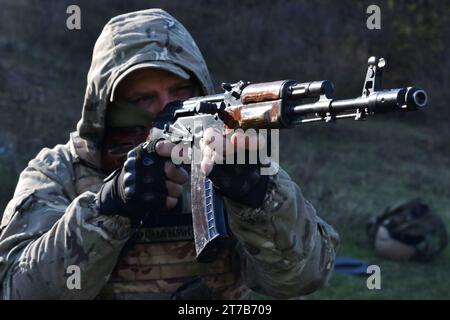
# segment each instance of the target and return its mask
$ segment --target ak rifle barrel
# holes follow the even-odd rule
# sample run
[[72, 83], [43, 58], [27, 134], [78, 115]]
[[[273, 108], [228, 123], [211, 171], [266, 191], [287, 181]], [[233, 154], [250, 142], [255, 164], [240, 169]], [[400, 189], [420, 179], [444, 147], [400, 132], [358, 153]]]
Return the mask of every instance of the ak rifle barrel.
[[360, 108], [367, 108], [370, 112], [379, 113], [399, 111], [413, 111], [426, 106], [428, 98], [426, 93], [423, 89], [415, 87], [402, 88], [389, 90], [377, 91], [367, 96], [363, 96], [353, 99], [338, 100], [324, 99], [320, 99], [314, 103], [302, 104], [291, 107], [291, 114], [296, 116], [313, 115], [317, 113], [324, 113], [337, 114], [349, 111], [355, 111]]

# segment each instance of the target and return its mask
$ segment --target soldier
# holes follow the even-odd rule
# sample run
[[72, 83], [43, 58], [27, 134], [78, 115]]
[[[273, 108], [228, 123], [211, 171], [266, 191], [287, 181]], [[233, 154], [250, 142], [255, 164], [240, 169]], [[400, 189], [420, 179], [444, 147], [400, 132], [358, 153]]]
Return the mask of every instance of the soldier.
[[[252, 291], [277, 298], [289, 298], [310, 293], [327, 283], [333, 266], [338, 236], [332, 228], [317, 216], [313, 207], [303, 197], [299, 188], [282, 169], [274, 176], [261, 176], [254, 166], [227, 165], [226, 171], [212, 162], [208, 132], [202, 143], [204, 158], [202, 169], [223, 194], [232, 241], [213, 263], [196, 263], [189, 210], [190, 206], [184, 186], [189, 177], [185, 169], [174, 165], [169, 158], [174, 144], [163, 140], [151, 140], [150, 119], [164, 108], [169, 102], [212, 93], [213, 89], [205, 61], [190, 34], [176, 19], [159, 8], [119, 15], [107, 23], [95, 44], [81, 119], [67, 144], [43, 149], [21, 174], [14, 196], [6, 208], [1, 224], [0, 249], [0, 266], [1, 296], [5, 299], [83, 299], [104, 298], [127, 299], [145, 298], [150, 299], [248, 299]], [[79, 285], [75, 287], [69, 285], [71, 265], [79, 268]], [[150, 207], [152, 218], [139, 230], [137, 239], [129, 241]], [[141, 143], [150, 135], [150, 146], [144, 150]]]

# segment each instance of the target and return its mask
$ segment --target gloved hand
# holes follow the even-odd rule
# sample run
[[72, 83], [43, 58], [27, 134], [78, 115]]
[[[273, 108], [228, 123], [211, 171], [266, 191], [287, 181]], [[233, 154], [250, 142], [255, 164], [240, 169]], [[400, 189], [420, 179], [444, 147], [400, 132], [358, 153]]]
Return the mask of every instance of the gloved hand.
[[172, 149], [175, 145], [171, 142], [159, 139], [143, 143], [129, 152], [122, 169], [116, 171], [107, 178], [100, 190], [97, 199], [97, 203], [100, 214], [108, 215], [112, 215], [116, 214], [130, 218], [134, 223], [138, 222], [151, 212], [157, 212], [165, 207], [170, 208], [174, 208], [178, 204], [178, 199], [182, 193], [182, 185], [187, 181], [189, 177], [187, 173], [183, 168], [175, 166], [169, 159]]
[[[268, 186], [269, 176], [265, 175], [261, 175], [261, 162], [254, 164], [249, 164], [248, 161], [244, 164], [237, 164], [236, 157], [236, 153], [243, 152], [247, 154], [247, 160], [249, 152], [257, 152], [257, 147], [265, 145], [262, 142], [258, 145], [257, 141], [250, 139], [262, 139], [256, 135], [248, 136], [238, 132], [229, 137], [225, 136], [216, 130], [212, 129], [206, 129], [203, 139], [199, 142], [203, 156], [201, 166], [203, 173], [209, 177], [218, 191], [224, 196], [240, 204], [255, 208], [260, 207], [264, 200]], [[237, 148], [239, 139], [246, 139], [244, 150]], [[227, 154], [229, 158], [234, 158], [234, 164], [226, 163]], [[222, 150], [216, 148], [222, 144]], [[221, 155], [219, 151], [223, 151]]]

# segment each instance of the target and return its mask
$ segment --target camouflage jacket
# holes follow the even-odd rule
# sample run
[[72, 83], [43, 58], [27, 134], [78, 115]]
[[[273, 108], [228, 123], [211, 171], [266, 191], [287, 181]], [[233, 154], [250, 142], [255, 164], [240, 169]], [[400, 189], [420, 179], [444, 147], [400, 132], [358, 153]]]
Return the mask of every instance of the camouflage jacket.
[[[175, 244], [156, 244], [143, 248], [137, 245], [140, 256], [133, 255], [121, 256], [121, 252], [131, 233], [130, 224], [126, 217], [100, 215], [95, 204], [96, 196], [104, 177], [99, 169], [101, 140], [103, 136], [105, 111], [115, 80], [123, 71], [139, 62], [161, 60], [178, 65], [189, 71], [201, 85], [203, 95], [212, 93], [212, 87], [207, 68], [199, 50], [189, 34], [179, 22], [162, 10], [150, 9], [115, 17], [106, 25], [95, 46], [81, 119], [67, 144], [43, 149], [21, 174], [15, 192], [4, 213], [1, 223], [0, 246], [0, 291], [2, 299], [92, 299], [100, 296], [116, 277], [118, 266], [125, 261], [131, 264], [144, 257], [152, 263], [152, 267], [134, 272], [129, 283], [121, 289], [140, 288], [139, 280], [154, 279], [150, 286], [144, 286], [142, 290], [153, 292], [170, 292], [179, 284], [170, 277], [176, 278], [177, 269], [167, 272], [170, 268], [165, 261], [160, 263], [161, 252], [176, 251], [179, 247], [187, 246], [192, 249], [192, 240]], [[299, 188], [281, 169], [278, 174], [273, 176], [263, 205], [257, 209], [251, 209], [225, 199], [228, 222], [234, 239], [233, 246], [227, 254], [234, 257], [231, 268], [220, 266], [224, 259], [202, 267], [193, 260], [191, 255], [176, 258], [187, 261], [193, 275], [221, 274], [222, 268], [237, 278], [229, 282], [229, 291], [225, 280], [218, 298], [247, 297], [236, 291], [250, 289], [276, 298], [288, 298], [312, 292], [326, 283], [332, 269], [338, 237], [334, 230], [317, 216], [314, 209], [303, 197]], [[78, 266], [81, 271], [80, 289], [71, 290], [68, 286], [69, 266]]]

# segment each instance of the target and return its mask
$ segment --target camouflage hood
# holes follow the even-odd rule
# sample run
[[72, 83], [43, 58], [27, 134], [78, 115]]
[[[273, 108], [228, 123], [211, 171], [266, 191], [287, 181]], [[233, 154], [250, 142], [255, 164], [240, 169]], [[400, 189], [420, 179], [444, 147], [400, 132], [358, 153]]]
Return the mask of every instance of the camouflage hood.
[[87, 84], [81, 120], [77, 123], [77, 132], [72, 133], [71, 138], [74, 146], [73, 153], [75, 157], [79, 158], [95, 167], [99, 167], [100, 159], [100, 147], [103, 137], [106, 108], [111, 97], [112, 92], [119, 79], [128, 71], [143, 63], [157, 63], [165, 65], [165, 69], [184, 71], [194, 76], [202, 88], [202, 94], [212, 94], [213, 88], [208, 70], [200, 51], [192, 37], [182, 24], [166, 12], [160, 9], [149, 9], [116, 16], [106, 24], [94, 47], [92, 62], [87, 79]]

